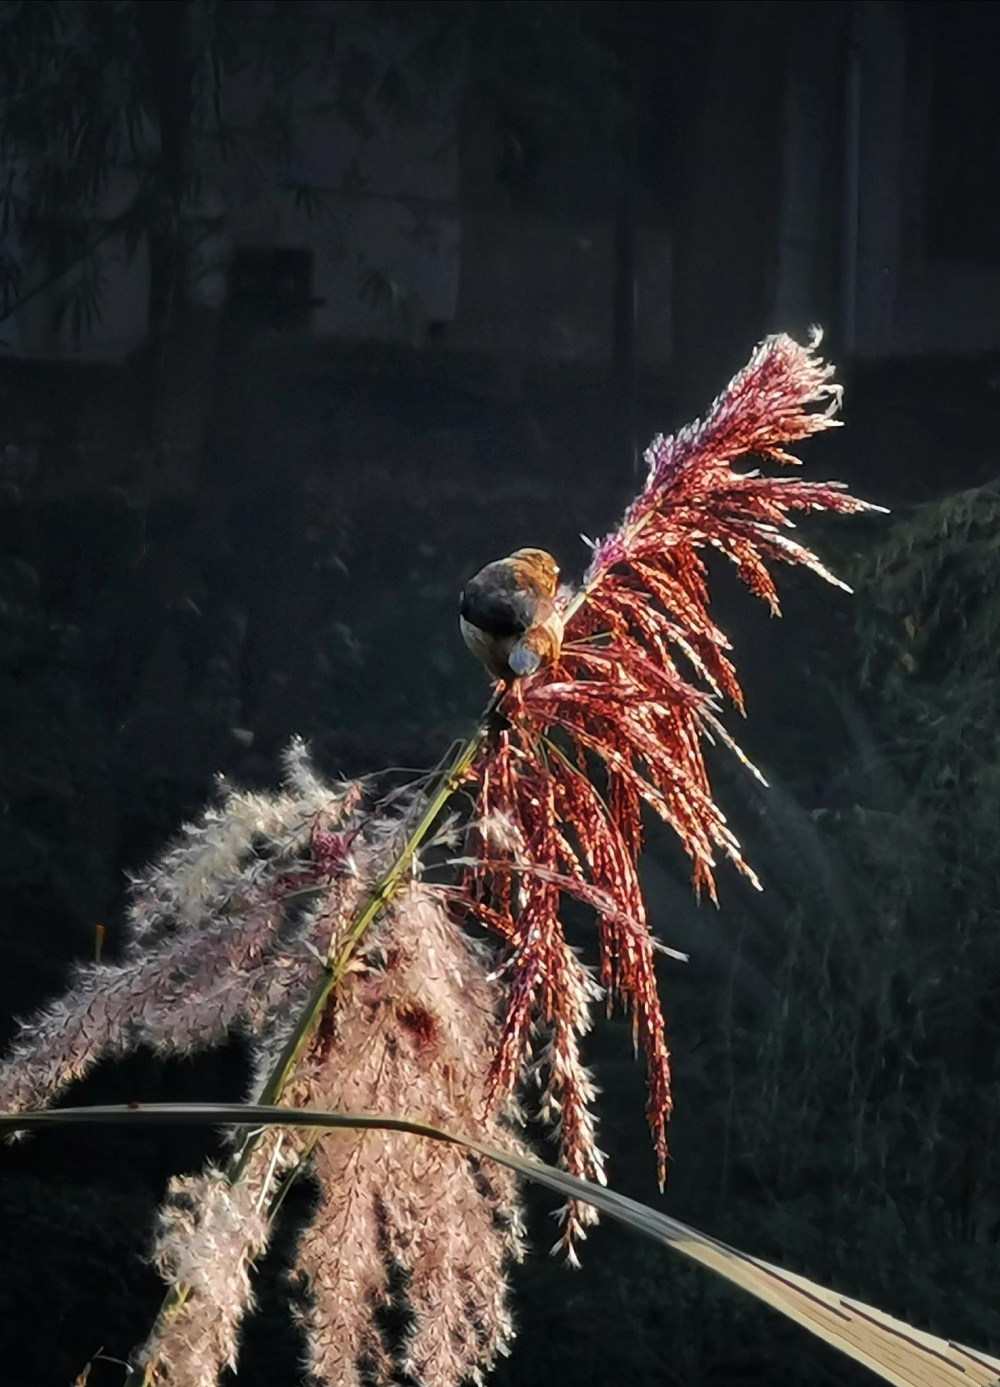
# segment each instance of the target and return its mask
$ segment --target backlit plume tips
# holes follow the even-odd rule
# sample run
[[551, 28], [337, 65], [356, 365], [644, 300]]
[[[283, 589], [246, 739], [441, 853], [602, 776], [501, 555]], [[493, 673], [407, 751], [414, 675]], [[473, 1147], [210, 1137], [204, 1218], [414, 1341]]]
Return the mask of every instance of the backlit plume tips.
[[[768, 338], [705, 416], [672, 438], [656, 438], [647, 453], [648, 479], [618, 528], [597, 545], [581, 591], [564, 602], [565, 638], [559, 658], [533, 676], [510, 683], [498, 707], [506, 722], [487, 744], [472, 771], [476, 794], [475, 859], [467, 868], [461, 900], [505, 940], [510, 954], [506, 1019], [490, 1079], [496, 1095], [512, 1092], [527, 1064], [538, 1067], [545, 1108], [557, 1124], [565, 1166], [574, 1173], [601, 1180], [603, 1169], [591, 1115], [593, 1087], [579, 1054], [597, 991], [629, 1010], [648, 1069], [648, 1111], [662, 1184], [667, 1160], [666, 1127], [671, 1105], [668, 1053], [654, 967], [656, 949], [639, 884], [643, 805], [671, 825], [691, 860], [695, 887], [715, 896], [714, 869], [720, 855], [754, 879], [711, 793], [701, 750], [706, 735], [737, 749], [718, 719], [720, 696], [744, 706], [727, 640], [710, 617], [704, 549], [714, 548], [731, 560], [750, 589], [777, 611], [777, 594], [768, 565], [774, 561], [803, 564], [836, 583], [814, 554], [787, 534], [794, 511], [860, 512], [874, 508], [847, 495], [838, 483], [816, 483], [733, 468], [746, 455], [781, 464], [795, 463], [788, 445], [835, 425], [841, 392], [817, 354], [818, 334], [806, 349], [784, 336]], [[558, 914], [563, 896], [584, 900], [596, 910], [599, 965], [595, 979], [568, 945]]]

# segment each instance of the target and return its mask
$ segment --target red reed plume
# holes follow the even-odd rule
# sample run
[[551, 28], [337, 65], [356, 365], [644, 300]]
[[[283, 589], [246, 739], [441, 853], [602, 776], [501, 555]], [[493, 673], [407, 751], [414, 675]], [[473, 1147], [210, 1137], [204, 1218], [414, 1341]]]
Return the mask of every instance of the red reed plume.
[[[742, 711], [742, 697], [726, 639], [710, 617], [703, 550], [711, 546], [730, 558], [751, 590], [779, 611], [769, 560], [803, 564], [838, 584], [810, 551], [789, 537], [791, 511], [858, 512], [874, 508], [847, 495], [840, 485], [735, 471], [732, 464], [748, 454], [779, 463], [796, 463], [785, 446], [835, 424], [842, 391], [815, 352], [818, 336], [805, 349], [783, 335], [763, 342], [703, 419], [670, 438], [657, 437], [647, 452], [648, 480], [616, 531], [597, 545], [581, 591], [564, 597], [567, 636], [558, 661], [503, 689], [497, 709], [505, 724], [486, 744], [471, 772], [477, 795], [472, 857], [460, 897], [509, 947], [509, 1004], [490, 1083], [497, 1098], [512, 1093], [526, 1064], [539, 1069], [544, 1113], [558, 1130], [564, 1166], [576, 1175], [604, 1180], [592, 1113], [593, 1086], [580, 1058], [579, 1038], [588, 1029], [590, 1001], [601, 993], [628, 1009], [648, 1066], [648, 1111], [662, 1187], [667, 1159], [666, 1125], [671, 1107], [669, 1060], [654, 967], [657, 944], [649, 928], [637, 868], [642, 842], [641, 806], [647, 804], [675, 831], [692, 861], [694, 886], [715, 897], [713, 870], [720, 852], [755, 881], [712, 795], [702, 754], [702, 738], [718, 738], [737, 750], [716, 716], [723, 694]], [[585, 900], [598, 913], [599, 985], [568, 943], [558, 915], [563, 894]], [[570, 1248], [591, 1213], [570, 1208], [564, 1242]], [[532, 1038], [537, 1026], [546, 1038], [540, 1051]]]

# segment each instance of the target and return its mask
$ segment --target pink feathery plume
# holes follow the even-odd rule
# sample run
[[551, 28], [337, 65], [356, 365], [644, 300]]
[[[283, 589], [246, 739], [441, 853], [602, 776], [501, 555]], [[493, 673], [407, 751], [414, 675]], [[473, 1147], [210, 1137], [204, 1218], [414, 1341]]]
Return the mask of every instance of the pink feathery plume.
[[[235, 1026], [249, 1030], [263, 1059], [279, 1050], [289, 1026], [288, 1011], [315, 983], [336, 919], [346, 914], [365, 887], [365, 867], [385, 849], [361, 838], [360, 785], [350, 784], [335, 792], [318, 783], [273, 797], [229, 792], [219, 805], [208, 808], [134, 885], [126, 947], [121, 962], [83, 964], [76, 968], [69, 989], [22, 1025], [20, 1037], [0, 1061], [0, 1103], [12, 1112], [49, 1102], [105, 1058], [118, 1057], [145, 1043], [160, 1054], [190, 1054], [221, 1042]], [[257, 859], [254, 840], [267, 837], [273, 845], [268, 859]], [[305, 776], [303, 753], [295, 747], [290, 775]], [[317, 900], [301, 909], [311, 893]]]
[[151, 1260], [166, 1282], [191, 1288], [181, 1314], [164, 1318], [144, 1348], [144, 1362], [157, 1364], [156, 1381], [166, 1387], [217, 1387], [221, 1367], [236, 1371], [241, 1325], [254, 1304], [251, 1279], [254, 1259], [266, 1249], [270, 1234], [265, 1205], [268, 1169], [280, 1147], [280, 1138], [273, 1134], [254, 1152], [246, 1178], [237, 1185], [231, 1184], [221, 1170], [209, 1167], [196, 1174], [173, 1177], [158, 1216], [155, 1242]]
[[[457, 1147], [412, 1141], [400, 1133], [370, 1131], [344, 1135], [317, 1145], [313, 1162], [326, 1196], [319, 1217], [303, 1236], [298, 1264], [308, 1277], [312, 1301], [305, 1315], [312, 1370], [332, 1386], [355, 1387], [363, 1380], [389, 1385], [400, 1370], [416, 1381], [451, 1387], [481, 1377], [514, 1334], [507, 1300], [506, 1265], [521, 1255], [521, 1227], [515, 1181], [499, 1167], [486, 1169]], [[347, 1112], [399, 1112], [510, 1149], [519, 1149], [514, 1108], [490, 1103], [486, 1085], [497, 1038], [495, 990], [482, 957], [444, 909], [435, 892], [414, 882], [404, 890], [368, 939], [333, 998], [287, 1092], [290, 1102]], [[413, 1321], [402, 1350], [385, 1345], [372, 1310], [389, 1302], [391, 1269], [406, 1273], [406, 1302]], [[303, 1142], [301, 1135], [289, 1134], [290, 1145]]]
[[[212, 1167], [172, 1180], [160, 1212], [150, 1260], [177, 1294], [133, 1357], [135, 1366], [166, 1387], [214, 1387], [223, 1369], [236, 1367], [243, 1322], [253, 1305], [254, 1264], [269, 1245], [280, 1180], [310, 1161], [324, 1193], [323, 1211], [301, 1239], [296, 1266], [308, 1279], [310, 1304], [303, 1323], [312, 1368], [332, 1385], [396, 1381], [400, 1373], [445, 1387], [478, 1380], [514, 1335], [508, 1304], [507, 1265], [521, 1254], [522, 1234], [516, 1180], [454, 1146], [372, 1131], [316, 1143], [300, 1132], [272, 1133], [250, 1148], [238, 1175]], [[266, 1090], [329, 958], [341, 947], [358, 910], [399, 857], [413, 818], [426, 804], [421, 792], [395, 797], [394, 808], [366, 800], [360, 782], [330, 787], [317, 776], [301, 743], [286, 758], [286, 787], [272, 795], [230, 791], [201, 813], [133, 884], [129, 937], [120, 962], [80, 967], [69, 990], [27, 1023], [11, 1053], [0, 1061], [0, 1106], [15, 1111], [49, 1102], [96, 1063], [145, 1043], [161, 1053], [190, 1054], [223, 1039], [235, 1025], [244, 1032], [254, 1065], [253, 1097]], [[365, 1113], [406, 1114], [509, 1150], [519, 1148], [517, 1106], [492, 1102], [486, 1086], [497, 1043], [500, 990], [488, 971], [492, 958], [473, 943], [414, 870], [353, 953], [284, 1089], [284, 1102]], [[397, 1271], [405, 1272], [409, 1331], [403, 1344], [385, 1341], [377, 1316]]]
[[[741, 754], [717, 719], [720, 696], [743, 708], [727, 639], [711, 619], [704, 550], [714, 547], [731, 560], [750, 589], [778, 612], [778, 597], [768, 565], [776, 560], [804, 565], [837, 584], [813, 553], [788, 535], [794, 511], [853, 513], [874, 509], [834, 483], [812, 483], [733, 467], [745, 455], [783, 464], [796, 463], [787, 445], [836, 425], [841, 389], [815, 352], [818, 336], [807, 348], [779, 335], [764, 341], [703, 419], [670, 438], [657, 437], [647, 452], [648, 479], [618, 528], [597, 545], [581, 591], [565, 598], [565, 638], [558, 661], [504, 689], [497, 708], [504, 725], [487, 743], [471, 773], [477, 788], [473, 862], [467, 867], [460, 902], [499, 934], [509, 949], [507, 1013], [490, 1078], [496, 1097], [512, 1093], [527, 1063], [539, 1067], [546, 1110], [558, 1129], [563, 1164], [576, 1175], [604, 1179], [592, 1114], [593, 1086], [580, 1058], [579, 1043], [597, 987], [566, 939], [558, 913], [565, 894], [590, 902], [598, 915], [599, 989], [628, 1010], [648, 1068], [648, 1112], [662, 1186], [667, 1160], [666, 1126], [671, 1108], [669, 1059], [654, 967], [657, 944], [650, 930], [638, 874], [644, 804], [673, 828], [691, 860], [694, 886], [715, 898], [714, 870], [720, 854], [756, 881], [712, 794], [703, 757], [704, 738], [721, 740]], [[570, 1208], [567, 1241], [580, 1232], [585, 1215]], [[546, 1037], [543, 1050], [533, 1049], [538, 1027]]]

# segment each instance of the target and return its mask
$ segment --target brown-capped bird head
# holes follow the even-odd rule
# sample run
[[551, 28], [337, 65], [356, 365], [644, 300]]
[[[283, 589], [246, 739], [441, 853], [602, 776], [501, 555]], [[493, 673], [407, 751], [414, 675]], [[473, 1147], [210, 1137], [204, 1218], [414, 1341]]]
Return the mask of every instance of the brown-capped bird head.
[[516, 550], [510, 557], [509, 561], [537, 591], [541, 596], [554, 597], [558, 589], [560, 574], [560, 568], [553, 556], [546, 551], [536, 548], [527, 547]]

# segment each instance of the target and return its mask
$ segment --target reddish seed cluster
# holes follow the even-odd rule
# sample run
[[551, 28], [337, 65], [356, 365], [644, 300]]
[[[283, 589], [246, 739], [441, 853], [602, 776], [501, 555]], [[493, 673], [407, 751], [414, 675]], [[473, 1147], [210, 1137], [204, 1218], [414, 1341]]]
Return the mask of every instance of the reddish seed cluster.
[[337, 876], [346, 869], [351, 849], [360, 832], [358, 828], [345, 832], [335, 832], [325, 826], [318, 820], [311, 831], [311, 854], [313, 863], [319, 876], [326, 878]]
[[[505, 689], [498, 708], [508, 725], [487, 744], [472, 772], [478, 790], [474, 854], [462, 892], [466, 905], [499, 934], [509, 949], [509, 1005], [491, 1080], [496, 1096], [513, 1092], [527, 1063], [541, 1070], [543, 1106], [559, 1131], [564, 1163], [573, 1173], [603, 1178], [592, 1115], [593, 1089], [578, 1053], [595, 985], [567, 941], [558, 916], [563, 894], [587, 901], [598, 916], [599, 981], [610, 1005], [616, 997], [629, 1011], [648, 1066], [648, 1111], [662, 1184], [667, 1158], [666, 1125], [671, 1106], [669, 1059], [654, 967], [656, 944], [649, 928], [637, 868], [642, 842], [641, 808], [645, 803], [673, 828], [692, 861], [694, 886], [715, 895], [713, 870], [720, 853], [752, 877], [712, 795], [701, 750], [705, 735], [733, 744], [716, 719], [720, 696], [743, 708], [727, 639], [711, 619], [703, 551], [712, 546], [731, 560], [751, 590], [777, 610], [777, 595], [767, 564], [776, 560], [803, 564], [836, 583], [810, 551], [789, 538], [790, 511], [859, 512], [870, 508], [833, 483], [809, 483], [732, 468], [742, 456], [793, 464], [785, 445], [834, 425], [841, 390], [830, 381], [832, 369], [785, 336], [765, 341], [701, 422], [650, 446], [648, 482], [616, 531], [597, 546], [581, 592], [567, 604], [566, 639], [558, 662]], [[536, 1027], [548, 1038], [543, 1052], [532, 1051]]]
[[335, 832], [324, 826], [323, 817], [317, 817], [311, 829], [309, 837], [309, 860], [297, 871], [284, 874], [277, 878], [272, 889], [279, 899], [323, 885], [328, 885], [350, 872], [351, 866], [351, 849], [361, 830], [356, 828], [348, 832]]

